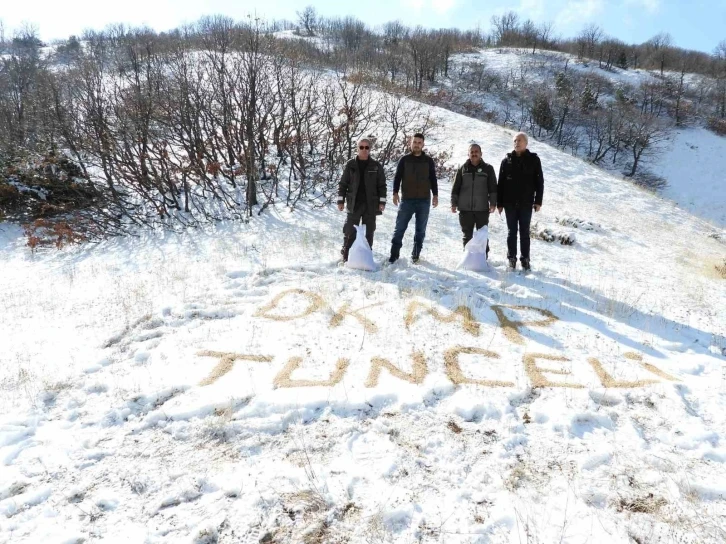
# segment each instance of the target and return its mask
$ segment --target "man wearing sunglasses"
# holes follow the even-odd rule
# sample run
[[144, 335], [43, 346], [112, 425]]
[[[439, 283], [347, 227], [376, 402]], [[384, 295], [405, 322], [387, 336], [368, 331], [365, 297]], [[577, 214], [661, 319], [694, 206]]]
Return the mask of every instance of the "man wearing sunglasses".
[[404, 235], [410, 220], [415, 216], [415, 230], [414, 243], [411, 258], [413, 263], [418, 262], [426, 232], [430, 208], [438, 206], [438, 188], [434, 161], [430, 156], [423, 152], [424, 138], [423, 133], [415, 133], [411, 141], [411, 152], [400, 159], [394, 179], [393, 196], [394, 205], [399, 206], [399, 187], [402, 192], [402, 198], [396, 220], [389, 262], [394, 263], [399, 257]]
[[366, 238], [372, 249], [377, 215], [381, 215], [385, 208], [387, 188], [383, 168], [379, 163], [370, 157], [371, 141], [363, 137], [358, 143], [358, 150], [356, 158], [349, 160], [345, 166], [339, 185], [337, 204], [340, 211], [347, 207], [348, 213], [343, 229], [344, 239], [341, 254], [344, 262], [348, 260], [349, 251], [356, 237], [356, 231], [354, 226], [362, 223], [366, 225]]

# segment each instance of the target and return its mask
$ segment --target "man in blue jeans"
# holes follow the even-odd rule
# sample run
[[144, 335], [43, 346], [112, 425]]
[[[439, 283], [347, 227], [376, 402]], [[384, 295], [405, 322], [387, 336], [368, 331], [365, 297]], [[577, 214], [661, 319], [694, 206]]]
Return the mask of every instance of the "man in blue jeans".
[[[423, 152], [424, 140], [423, 134], [415, 133], [411, 142], [411, 152], [400, 159], [394, 179], [393, 196], [393, 202], [396, 206], [400, 205], [396, 220], [389, 261], [393, 263], [399, 258], [405, 232], [411, 219], [415, 216], [415, 229], [414, 244], [411, 257], [413, 263], [418, 263], [425, 236], [430, 207], [438, 207], [438, 188], [434, 160]], [[399, 199], [399, 188], [402, 193], [402, 199]]]
[[544, 183], [541, 162], [538, 156], [527, 149], [529, 139], [525, 133], [521, 132], [516, 134], [513, 141], [514, 150], [506, 155], [501, 164], [497, 192], [497, 207], [500, 214], [505, 211], [508, 228], [508, 235], [507, 239], [508, 251], [507, 256], [510, 268], [515, 269], [517, 261], [517, 235], [519, 230], [521, 257], [521, 264], [523, 269], [530, 270], [530, 224], [533, 210], [538, 213], [542, 207]]

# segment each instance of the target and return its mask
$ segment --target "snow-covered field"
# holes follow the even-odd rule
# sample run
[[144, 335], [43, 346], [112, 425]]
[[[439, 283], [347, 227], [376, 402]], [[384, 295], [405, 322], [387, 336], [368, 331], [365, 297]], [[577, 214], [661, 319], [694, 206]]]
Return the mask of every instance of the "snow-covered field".
[[654, 77], [649, 71], [640, 69], [631, 69], [625, 70], [615, 67], [610, 70], [599, 69], [597, 61], [583, 62], [577, 59], [575, 55], [554, 51], [538, 51], [532, 54], [530, 49], [506, 48], [483, 49], [477, 54], [457, 55], [458, 59], [466, 58], [470, 59], [478, 57], [484, 62], [485, 66], [498, 73], [502, 74], [513, 71], [515, 74], [523, 69], [530, 70], [544, 67], [555, 73], [564, 69], [577, 71], [586, 74], [593, 74], [610, 79], [614, 82], [631, 84], [636, 86], [647, 81], [655, 81]]
[[668, 180], [668, 185], [662, 192], [663, 196], [674, 201], [681, 207], [722, 227], [726, 226], [726, 173], [721, 163], [726, 154], [726, 139], [704, 128], [678, 129], [672, 140], [667, 143], [661, 153], [648, 162], [650, 169], [660, 176]]
[[[643, 167], [666, 180], [668, 185], [660, 194], [691, 213], [707, 220], [720, 228], [726, 227], [726, 180], [722, 157], [726, 156], [726, 139], [704, 128], [686, 128], [674, 130], [672, 139], [661, 146], [643, 160]], [[645, 82], [657, 81], [656, 73], [645, 70], [600, 69], [597, 62], [582, 63], [573, 55], [551, 51], [539, 51], [533, 55], [530, 50], [510, 48], [481, 49], [478, 53], [456, 55], [453, 59], [454, 63], [473, 62], [482, 62], [486, 68], [504, 78], [520, 79], [525, 75], [527, 81], [545, 82], [551, 86], [555, 74], [565, 69], [606, 78], [616, 85], [625, 83], [636, 87]], [[499, 111], [502, 107], [501, 99], [488, 94], [484, 100], [489, 108]], [[701, 84], [701, 76], [686, 73], [686, 84], [693, 88]], [[678, 74], [666, 73], [674, 78]]]
[[[454, 269], [461, 256], [460, 226], [448, 207], [449, 181], [441, 182], [441, 205], [432, 211], [421, 263], [412, 266], [407, 258], [371, 274], [336, 266], [344, 216], [336, 210], [274, 209], [246, 225], [229, 223], [181, 234], [150, 233], [91, 246], [30, 255], [18, 229], [0, 226], [0, 542], [277, 543], [536, 543], [723, 542], [726, 538], [726, 402], [723, 388], [726, 341], [726, 283], [715, 271], [726, 255], [726, 234], [671, 204], [552, 148], [536, 143], [530, 147], [542, 157], [546, 182], [544, 208], [535, 217], [539, 227], [577, 236], [572, 247], [533, 240], [531, 274], [510, 273], [505, 266], [505, 222], [496, 215], [491, 218], [492, 269], [483, 275]], [[454, 158], [463, 162], [470, 139], [481, 143], [486, 161], [497, 165], [511, 144], [512, 131], [440, 110], [443, 123], [431, 147], [454, 147]], [[391, 203], [378, 224], [374, 249], [379, 262], [386, 258], [396, 210]], [[591, 222], [590, 230], [575, 227], [566, 218]], [[409, 230], [403, 245], [407, 255], [414, 234]]]

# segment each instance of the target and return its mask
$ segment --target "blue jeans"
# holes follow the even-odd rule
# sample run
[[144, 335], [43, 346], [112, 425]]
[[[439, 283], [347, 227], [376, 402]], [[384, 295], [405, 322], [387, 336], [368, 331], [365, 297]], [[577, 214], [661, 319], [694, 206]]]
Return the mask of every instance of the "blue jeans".
[[407, 199], [401, 201], [398, 212], [392, 241], [391, 254], [398, 255], [402, 246], [404, 235], [411, 218], [416, 215], [415, 226], [414, 247], [412, 255], [417, 256], [420, 254], [425, 236], [426, 229], [431, 205], [430, 199], [425, 198], [423, 199]]
[[505, 207], [505, 212], [508, 229], [507, 245], [508, 247], [508, 259], [516, 259], [517, 255], [517, 233], [519, 229], [519, 234], [521, 250], [521, 259], [530, 259], [530, 224], [533, 211], [532, 206], [521, 207], [509, 205]]

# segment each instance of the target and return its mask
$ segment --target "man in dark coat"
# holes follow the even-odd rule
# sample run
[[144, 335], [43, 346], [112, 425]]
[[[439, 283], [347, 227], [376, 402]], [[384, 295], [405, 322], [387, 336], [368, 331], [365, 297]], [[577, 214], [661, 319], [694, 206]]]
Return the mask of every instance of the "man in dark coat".
[[[474, 226], [478, 230], [489, 223], [489, 215], [495, 211], [497, 203], [497, 180], [493, 166], [483, 161], [481, 148], [478, 144], [474, 143], [469, 146], [469, 158], [457, 171], [451, 194], [451, 208], [452, 214], [459, 210], [459, 220], [463, 235], [463, 242], [464, 246], [473, 238]], [[489, 245], [487, 241], [487, 257], [489, 250]]]
[[399, 257], [405, 232], [411, 219], [415, 216], [415, 232], [413, 249], [411, 256], [412, 262], [416, 263], [419, 259], [426, 231], [430, 208], [438, 206], [438, 187], [434, 161], [430, 156], [423, 152], [424, 138], [423, 134], [415, 133], [411, 141], [411, 152], [400, 159], [394, 179], [393, 196], [394, 205], [399, 206], [399, 188], [402, 192], [402, 198], [396, 220], [389, 261], [393, 264]]
[[497, 194], [497, 207], [500, 214], [504, 208], [508, 227], [508, 236], [507, 241], [509, 266], [514, 269], [517, 261], [517, 232], [519, 229], [521, 256], [521, 265], [526, 270], [530, 270], [530, 224], [533, 210], [538, 213], [542, 205], [544, 183], [541, 162], [538, 156], [527, 149], [528, 141], [527, 135], [521, 132], [514, 136], [514, 151], [507, 154], [501, 164]]
[[339, 183], [337, 204], [340, 211], [347, 207], [348, 213], [343, 229], [344, 237], [343, 246], [341, 250], [343, 261], [347, 261], [350, 248], [355, 240], [356, 232], [354, 226], [362, 223], [366, 225], [366, 238], [372, 249], [377, 215], [381, 215], [385, 208], [387, 188], [383, 166], [370, 157], [371, 141], [364, 138], [358, 142], [358, 150], [356, 158], [349, 160], [345, 166]]

